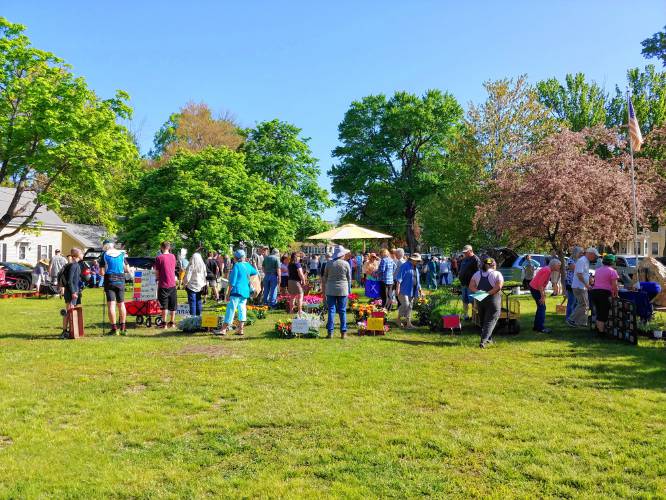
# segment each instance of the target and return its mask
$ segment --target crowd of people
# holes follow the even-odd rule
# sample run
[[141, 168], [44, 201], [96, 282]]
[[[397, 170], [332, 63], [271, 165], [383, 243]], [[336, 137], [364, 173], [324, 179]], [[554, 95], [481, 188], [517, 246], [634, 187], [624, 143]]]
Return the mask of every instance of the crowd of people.
[[[466, 245], [458, 256], [424, 257], [417, 253], [407, 256], [403, 248], [383, 249], [377, 254], [352, 252], [337, 244], [331, 252], [321, 255], [308, 255], [301, 252], [282, 254], [277, 248], [259, 247], [248, 257], [243, 249], [236, 250], [231, 258], [219, 252], [196, 250], [189, 259], [172, 253], [171, 244], [166, 241], [161, 244], [154, 264], [158, 301], [163, 312], [159, 328], [175, 328], [178, 287], [186, 291], [190, 316], [201, 316], [204, 302], [210, 300], [227, 303], [224, 324], [213, 333], [226, 335], [237, 316], [239, 325], [235, 333], [243, 336], [249, 299], [276, 309], [279, 292], [289, 297], [289, 310], [302, 317], [304, 294], [313, 287], [322, 291], [328, 316], [326, 325], [328, 338], [333, 336], [335, 317], [339, 315], [339, 327], [343, 339], [347, 332], [347, 298], [353, 286], [376, 285], [382, 308], [390, 312], [397, 308], [398, 323], [402, 328], [412, 329], [413, 302], [421, 296], [424, 288], [435, 289], [459, 278], [464, 320], [470, 320], [470, 305], [478, 299], [477, 311], [481, 327], [480, 348], [492, 343], [492, 335], [501, 313], [501, 292], [505, 281], [492, 257], [476, 255], [471, 245]], [[543, 267], [528, 254], [522, 262], [523, 287], [528, 290], [536, 304], [533, 331], [543, 333], [551, 332], [546, 326], [546, 290], [552, 286], [552, 296], [560, 295], [560, 273], [565, 272], [566, 323], [573, 328], [588, 327], [588, 311], [592, 305], [596, 313], [596, 327], [602, 332], [608, 319], [611, 297], [617, 297], [620, 277], [614, 268], [615, 256], [607, 255], [593, 277], [589, 268], [600, 256], [596, 249], [575, 247], [565, 264], [553, 255]], [[57, 283], [69, 309], [80, 305], [84, 282], [104, 286], [111, 335], [126, 335], [125, 278], [129, 270], [126, 253], [107, 239], [100, 257], [90, 265], [80, 265], [84, 254], [75, 247], [65, 258], [57, 249], [54, 258], [38, 272]]]

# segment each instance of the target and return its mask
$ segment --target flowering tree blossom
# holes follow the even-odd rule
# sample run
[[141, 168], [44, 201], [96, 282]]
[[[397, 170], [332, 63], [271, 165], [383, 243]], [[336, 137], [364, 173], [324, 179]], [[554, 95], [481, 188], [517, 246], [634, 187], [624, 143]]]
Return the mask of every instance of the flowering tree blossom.
[[[595, 127], [575, 133], [566, 129], [550, 136], [522, 160], [498, 173], [486, 202], [477, 209], [476, 219], [477, 223], [509, 235], [516, 241], [532, 239], [544, 242], [562, 256], [567, 249], [574, 245], [604, 244], [611, 245], [621, 239], [629, 238], [632, 233], [632, 202], [630, 165], [625, 144], [615, 130]], [[646, 224], [651, 217], [662, 215], [666, 204], [664, 180], [655, 174], [650, 159], [637, 159], [637, 208], [639, 224]]]

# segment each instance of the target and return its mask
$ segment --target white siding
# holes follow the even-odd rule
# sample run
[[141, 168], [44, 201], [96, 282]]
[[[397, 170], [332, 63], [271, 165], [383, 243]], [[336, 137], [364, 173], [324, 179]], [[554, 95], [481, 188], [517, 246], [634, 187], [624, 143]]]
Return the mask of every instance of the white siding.
[[[6, 261], [11, 262], [25, 262], [34, 266], [38, 260], [38, 250], [41, 245], [42, 254], [49, 258], [49, 250], [53, 253], [56, 249], [60, 249], [62, 244], [62, 235], [61, 231], [49, 230], [41, 230], [38, 234], [32, 233], [19, 233], [13, 236], [0, 240], [0, 258], [2, 258], [3, 244], [6, 244]], [[19, 259], [22, 246], [25, 250], [25, 259]], [[6, 233], [11, 231], [2, 231]]]

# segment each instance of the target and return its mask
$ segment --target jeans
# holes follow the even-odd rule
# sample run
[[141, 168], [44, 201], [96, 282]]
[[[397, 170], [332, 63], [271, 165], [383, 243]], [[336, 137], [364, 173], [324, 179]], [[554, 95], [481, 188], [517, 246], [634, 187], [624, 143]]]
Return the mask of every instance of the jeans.
[[462, 295], [462, 299], [463, 305], [472, 304], [474, 299], [470, 296], [471, 292], [469, 288], [464, 286], [461, 289]]
[[567, 305], [565, 319], [569, 321], [577, 304], [576, 298], [574, 294], [573, 289], [568, 289], [567, 292]]
[[328, 311], [327, 330], [329, 334], [332, 334], [334, 327], [334, 322], [336, 310], [340, 319], [340, 329], [341, 333], [346, 333], [347, 329], [346, 312], [348, 296], [334, 296], [326, 295], [326, 303]]
[[538, 331], [542, 331], [545, 327], [546, 311], [546, 307], [545, 303], [541, 304], [541, 292], [530, 287], [530, 291], [532, 296], [536, 302], [537, 308], [535, 316], [533, 328]]
[[202, 312], [202, 291], [195, 292], [189, 289], [186, 289], [189, 307], [190, 311], [190, 315], [195, 316], [200, 316]]
[[263, 284], [263, 300], [264, 304], [270, 307], [275, 307], [277, 303], [278, 287], [278, 278], [277, 274], [268, 274], [264, 277]]

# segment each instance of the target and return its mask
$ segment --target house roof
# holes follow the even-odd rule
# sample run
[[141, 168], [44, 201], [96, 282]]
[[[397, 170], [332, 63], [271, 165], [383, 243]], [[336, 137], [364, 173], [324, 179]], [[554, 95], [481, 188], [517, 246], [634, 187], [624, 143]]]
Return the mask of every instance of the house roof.
[[101, 226], [69, 223], [64, 223], [65, 231], [81, 243], [84, 248], [98, 248], [102, 246], [102, 241], [107, 237], [108, 233], [105, 227]]
[[[28, 225], [31, 227], [38, 225], [46, 226], [58, 229], [64, 229], [65, 224], [59, 216], [53, 211], [45, 207], [40, 207], [32, 222]], [[19, 203], [19, 207], [28, 204], [23, 216], [16, 217], [7, 225], [15, 227], [22, 223], [31, 212], [34, 207], [34, 202], [35, 194], [32, 192], [24, 192]], [[4, 187], [0, 187], [0, 216], [5, 214], [13, 198], [15, 192], [15, 188]]]

